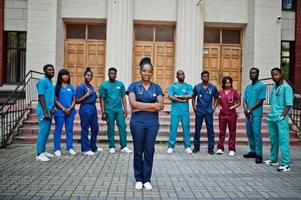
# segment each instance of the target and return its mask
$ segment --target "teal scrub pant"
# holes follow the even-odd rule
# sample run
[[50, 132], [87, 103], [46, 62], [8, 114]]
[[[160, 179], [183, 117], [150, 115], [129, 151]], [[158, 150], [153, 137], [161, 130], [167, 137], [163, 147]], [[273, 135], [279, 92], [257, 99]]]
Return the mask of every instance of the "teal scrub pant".
[[282, 157], [281, 162], [282, 165], [290, 165], [290, 156], [289, 135], [289, 126], [288, 119], [286, 116], [286, 118], [280, 121], [272, 122], [273, 121], [268, 121], [268, 125], [270, 140], [270, 146], [271, 144], [270, 153], [270, 160], [274, 162], [278, 162], [278, 158], [279, 146], [281, 153]]
[[115, 148], [115, 141], [114, 137], [115, 131], [115, 120], [117, 123], [118, 128], [119, 132], [120, 142], [121, 149], [125, 147], [126, 147], [126, 137], [127, 139], [126, 130], [126, 125], [123, 111], [119, 111], [121, 112], [113, 113], [107, 113], [107, 133], [109, 145], [109, 148]]
[[179, 116], [171, 115], [171, 123], [170, 128], [169, 141], [168, 148], [172, 148], [173, 149], [175, 145], [179, 122], [181, 121], [183, 129], [183, 133], [184, 149], [189, 148], [191, 147], [190, 138], [190, 116]]
[[250, 151], [254, 153], [255, 151], [256, 155], [258, 155], [262, 156], [262, 140], [261, 127], [261, 123], [262, 117], [260, 116], [253, 116], [249, 118], [246, 118], [246, 126], [248, 141], [249, 141]]
[[37, 152], [38, 155], [45, 152], [46, 147], [46, 143], [47, 143], [51, 127], [52, 120], [45, 120], [43, 119], [43, 115], [38, 115], [39, 124], [39, 128], [37, 136], [37, 144], [36, 148]]

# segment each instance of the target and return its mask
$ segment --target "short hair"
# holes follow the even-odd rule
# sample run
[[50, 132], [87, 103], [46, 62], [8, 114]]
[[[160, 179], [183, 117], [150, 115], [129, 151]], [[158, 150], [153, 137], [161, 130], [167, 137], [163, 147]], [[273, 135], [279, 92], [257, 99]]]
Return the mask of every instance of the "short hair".
[[259, 73], [259, 69], [254, 67], [249, 70], [251, 71], [252, 70], [256, 70], [257, 73]]
[[278, 71], [281, 75], [282, 72], [283, 71], [279, 68], [274, 68], [271, 70], [271, 74], [273, 71]]
[[229, 80], [231, 84], [231, 88], [232, 88], [233, 80], [230, 76], [226, 76], [222, 78], [222, 87], [224, 90], [225, 87], [225, 83], [226, 85], [227, 80]]
[[201, 77], [202, 76], [206, 74], [209, 75], [209, 72], [205, 70], [201, 73]]
[[109, 73], [111, 70], [116, 72], [117, 74], [117, 69], [113, 67], [109, 68], [108, 71]]
[[48, 64], [44, 65], [43, 69], [44, 73], [46, 71], [48, 67], [50, 67], [54, 68], [55, 67], [51, 64]]
[[88, 72], [91, 72], [93, 75], [93, 72], [92, 72], [90, 67], [87, 67], [84, 73], [84, 77]]
[[153, 66], [151, 62], [151, 59], [149, 57], [146, 57], [142, 58], [139, 64], [140, 65], [140, 69], [143, 69], [144, 65], [148, 64], [149, 65], [153, 68]]

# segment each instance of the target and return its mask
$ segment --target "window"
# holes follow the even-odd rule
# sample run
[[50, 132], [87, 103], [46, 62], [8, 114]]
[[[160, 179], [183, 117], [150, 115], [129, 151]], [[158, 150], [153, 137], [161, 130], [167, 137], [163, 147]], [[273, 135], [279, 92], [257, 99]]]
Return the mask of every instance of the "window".
[[283, 73], [284, 77], [285, 78], [289, 80], [290, 80], [290, 69], [292, 68], [294, 61], [294, 42], [290, 41], [282, 41], [281, 44], [281, 69]]
[[164, 26], [146, 25], [137, 25], [134, 27], [135, 41], [139, 41], [166, 42], [173, 42], [174, 40], [174, 35], [175, 27], [173, 26]]
[[106, 25], [104, 24], [67, 24], [66, 27], [67, 31], [66, 36], [67, 39], [81, 39], [100, 40], [106, 40]]
[[239, 45], [241, 45], [241, 29], [233, 29], [217, 28], [205, 27], [204, 34], [204, 43], [226, 44]]
[[204, 35], [204, 43], [220, 43], [220, 29], [213, 29], [205, 28]]
[[286, 10], [291, 11], [295, 10], [295, 0], [282, 0], [282, 10]]
[[26, 32], [20, 32], [6, 31], [4, 37], [5, 35], [5, 82], [8, 83], [15, 83], [19, 82], [23, 80], [25, 76], [26, 54]]

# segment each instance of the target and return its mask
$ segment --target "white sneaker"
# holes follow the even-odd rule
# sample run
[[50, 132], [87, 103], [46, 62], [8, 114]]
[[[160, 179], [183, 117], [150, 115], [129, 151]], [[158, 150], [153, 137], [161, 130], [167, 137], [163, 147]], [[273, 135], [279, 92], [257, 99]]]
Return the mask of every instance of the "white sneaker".
[[135, 187], [135, 189], [140, 190], [141, 190], [143, 186], [142, 182], [136, 182]]
[[235, 151], [230, 151], [228, 155], [231, 157], [233, 157], [235, 155]]
[[172, 154], [173, 152], [173, 148], [168, 148], [167, 152], [168, 154]]
[[98, 146], [96, 151], [99, 152], [103, 151], [103, 148], [99, 147]]
[[219, 155], [223, 154], [223, 150], [222, 149], [218, 149], [216, 152], [216, 154], [220, 154]]
[[110, 148], [109, 151], [110, 154], [114, 154], [115, 152], [115, 148]]
[[192, 149], [188, 147], [188, 148], [185, 149], [185, 152], [188, 154], [192, 154]]
[[73, 150], [75, 149], [69, 149], [68, 152], [70, 155], [75, 156], [76, 154], [77, 153]]
[[45, 151], [44, 154], [46, 156], [50, 158], [54, 157], [54, 155]]
[[43, 154], [45, 153], [42, 153], [38, 156], [36, 156], [36, 161], [38, 161], [47, 162], [51, 160]]
[[126, 153], [132, 153], [132, 151], [127, 147], [125, 147], [121, 149], [121, 152]]
[[148, 190], [152, 190], [152, 186], [150, 182], [147, 182], [143, 184], [145, 189]]
[[290, 170], [290, 166], [286, 165], [282, 165], [278, 167], [278, 171], [281, 172], [289, 172]]
[[90, 156], [91, 156], [95, 154], [95, 153], [91, 151], [87, 151], [82, 153], [85, 155]]
[[277, 162], [275, 162], [271, 160], [266, 160], [262, 162], [266, 165], [277, 166], [280, 164]]
[[54, 155], [58, 157], [61, 156], [61, 151], [60, 150], [56, 150], [54, 153]]

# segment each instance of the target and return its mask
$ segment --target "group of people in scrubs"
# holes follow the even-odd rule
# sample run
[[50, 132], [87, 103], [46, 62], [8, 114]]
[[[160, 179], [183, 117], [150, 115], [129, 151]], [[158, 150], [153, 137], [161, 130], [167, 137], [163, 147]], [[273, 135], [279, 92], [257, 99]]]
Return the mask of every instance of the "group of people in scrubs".
[[[111, 67], [108, 71], [109, 80], [101, 84], [99, 90], [101, 119], [107, 121], [107, 132], [109, 147], [109, 153], [115, 153], [114, 127], [116, 122], [119, 132], [121, 152], [129, 153], [133, 152], [127, 147], [126, 130], [125, 120], [128, 114], [127, 102], [125, 97], [127, 93], [131, 110], [130, 128], [133, 139], [134, 153], [133, 164], [136, 189], [152, 190], [151, 179], [156, 138], [159, 128], [159, 120], [158, 113], [164, 109], [163, 94], [161, 86], [151, 81], [153, 66], [149, 57], [140, 60], [140, 68], [141, 80], [131, 83], [126, 91], [123, 82], [116, 80], [118, 70]], [[228, 144], [229, 156], [234, 156], [236, 151], [235, 147], [237, 115], [236, 108], [240, 106], [240, 96], [233, 86], [233, 80], [228, 75], [222, 78], [222, 90], [218, 92], [217, 87], [209, 82], [209, 72], [204, 70], [201, 74], [201, 82], [193, 87], [185, 81], [185, 71], [179, 70], [176, 74], [177, 81], [169, 86], [168, 96], [171, 101], [171, 117], [170, 132], [167, 153], [171, 154], [174, 150], [179, 123], [182, 122], [184, 151], [189, 154], [200, 152], [200, 134], [203, 120], [205, 119], [208, 139], [208, 151], [210, 155], [214, 154], [214, 141], [213, 115], [216, 109], [219, 108], [219, 125], [220, 131], [216, 154], [223, 154], [226, 131], [227, 125], [229, 129], [229, 139]], [[70, 83], [70, 74], [65, 68], [59, 71], [56, 86], [52, 84], [51, 80], [54, 76], [54, 65], [46, 64], [43, 69], [45, 76], [37, 82], [38, 100], [37, 112], [39, 123], [39, 128], [37, 142], [37, 152], [36, 161], [49, 161], [53, 154], [46, 152], [46, 145], [50, 131], [52, 116], [55, 120], [54, 142], [54, 156], [61, 156], [61, 139], [62, 129], [65, 124], [66, 138], [66, 151], [71, 155], [76, 155], [73, 145], [73, 126], [75, 114], [75, 105], [80, 104], [79, 112], [81, 129], [81, 150], [84, 155], [91, 156], [103, 150], [96, 143], [99, 129], [96, 102], [98, 94], [91, 84], [93, 76], [92, 70], [88, 67], [84, 73], [84, 81], [76, 89]], [[250, 150], [247, 154], [242, 155], [246, 158], [255, 158], [256, 163], [263, 163], [273, 166], [278, 166], [278, 152], [280, 147], [282, 158], [278, 171], [286, 172], [290, 170], [288, 113], [293, 103], [293, 96], [292, 89], [283, 79], [280, 68], [272, 68], [271, 75], [275, 84], [271, 92], [271, 108], [267, 118], [270, 135], [271, 149], [270, 160], [262, 161], [262, 148], [261, 125], [263, 114], [263, 103], [266, 97], [266, 86], [258, 79], [260, 71], [256, 68], [251, 68], [249, 73], [252, 83], [246, 87], [243, 99], [243, 106], [246, 119], [246, 127]], [[190, 119], [189, 102], [192, 98], [192, 107], [195, 114], [195, 131], [192, 151], [190, 140]], [[91, 131], [91, 136], [89, 141], [89, 127]]]

